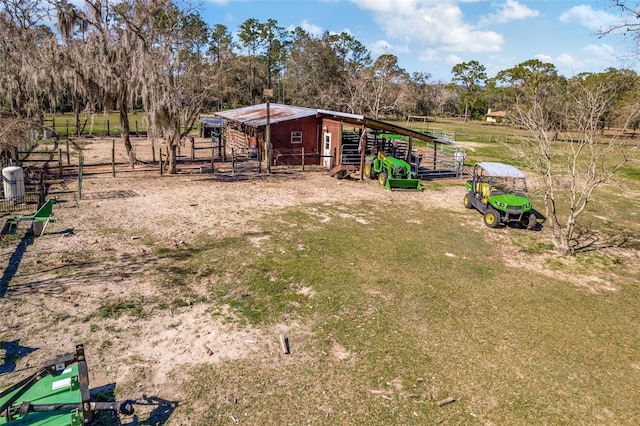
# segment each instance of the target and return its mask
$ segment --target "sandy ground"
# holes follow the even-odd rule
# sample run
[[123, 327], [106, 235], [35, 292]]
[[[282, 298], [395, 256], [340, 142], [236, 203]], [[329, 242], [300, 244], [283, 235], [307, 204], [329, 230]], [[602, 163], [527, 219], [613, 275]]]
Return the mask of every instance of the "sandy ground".
[[[29, 373], [43, 361], [73, 351], [75, 344], [85, 343], [92, 388], [117, 385], [117, 398], [141, 400], [144, 395], [173, 395], [179, 401], [180, 394], [176, 371], [202, 362], [215, 363], [225, 359], [237, 359], [259, 351], [277, 353], [279, 348], [276, 336], [296, 324], [274, 326], [269, 329], [235, 328], [216, 319], [206, 311], [212, 307], [201, 303], [155, 313], [150, 319], [118, 318], [96, 318], [95, 314], [104, 301], [153, 296], [157, 290], [144, 268], [144, 259], [154, 256], [144, 240], [149, 237], [171, 248], [190, 244], [196, 236], [205, 233], [217, 239], [258, 230], [253, 219], [285, 208], [311, 203], [341, 204], [366, 200], [393, 205], [408, 203], [421, 205], [426, 212], [441, 207], [463, 212], [464, 187], [461, 181], [444, 182], [440, 191], [408, 192], [390, 192], [382, 190], [377, 182], [330, 178], [323, 169], [278, 168], [270, 175], [256, 173], [255, 164], [245, 162], [234, 177], [228, 165], [219, 165], [215, 174], [183, 169], [178, 175], [160, 175], [158, 170], [142, 171], [140, 166], [134, 172], [120, 166], [115, 178], [110, 173], [86, 174], [82, 183], [82, 199], [78, 199], [76, 180], [53, 185], [49, 194], [61, 201], [53, 207], [56, 220], [42, 237], [5, 242], [0, 248], [3, 266], [3, 282], [11, 281], [10, 287], [4, 286], [0, 300], [3, 317], [0, 327], [5, 353], [13, 352], [15, 360], [6, 359], [0, 370], [0, 388]], [[85, 154], [88, 164], [109, 162], [112, 143], [95, 141], [86, 147]], [[459, 225], [480, 229], [491, 238], [492, 230], [483, 228], [480, 214], [469, 214], [469, 219]], [[135, 418], [123, 417], [124, 424], [140, 424], [153, 406], [142, 406]], [[510, 259], [524, 267], [545, 264], [525, 255]], [[189, 424], [177, 410], [167, 424]], [[149, 160], [150, 147], [138, 142], [138, 154]], [[74, 272], [60, 273], [61, 268], [71, 265]], [[124, 154], [120, 147], [116, 157], [122, 161]], [[597, 283], [606, 289], [608, 282]]]
[[[203, 232], [217, 239], [258, 230], [253, 219], [285, 208], [311, 203], [339, 204], [372, 199], [385, 203], [420, 203], [427, 209], [449, 205], [460, 206], [464, 188], [457, 184], [438, 192], [387, 192], [377, 182], [330, 178], [324, 169], [274, 168], [272, 175], [257, 174], [256, 163], [241, 162], [234, 176], [228, 164], [217, 164], [216, 173], [201, 173], [199, 168], [183, 168], [179, 174], [160, 176], [159, 170], [144, 171], [138, 166], [135, 171], [120, 165], [114, 178], [108, 166], [96, 175], [89, 166], [82, 181], [82, 198], [78, 200], [77, 181], [69, 180], [51, 186], [49, 195], [59, 201], [54, 207], [55, 222], [50, 224], [42, 237], [5, 241], [0, 250], [4, 265], [3, 282], [11, 281], [11, 285], [3, 287], [0, 304], [4, 317], [0, 329], [5, 351], [16, 359], [0, 367], [0, 388], [33, 371], [36, 366], [60, 354], [73, 352], [76, 344], [83, 343], [87, 354], [92, 389], [117, 386], [117, 398], [141, 400], [144, 395], [172, 395], [179, 400], [180, 394], [175, 375], [183, 367], [203, 362], [214, 363], [224, 359], [237, 359], [258, 351], [278, 353], [277, 335], [296, 325], [279, 325], [269, 329], [235, 328], [216, 319], [206, 311], [212, 307], [201, 303], [156, 313], [149, 319], [95, 317], [97, 310], [107, 300], [123, 300], [154, 296], [153, 278], [145, 274], [144, 259], [152, 256], [145, 239], [150, 238], [172, 248], [187, 245]], [[109, 163], [112, 145], [109, 141], [94, 141], [84, 150], [87, 164]], [[138, 407], [137, 418], [122, 418], [125, 424], [135, 424], [149, 415], [150, 407]], [[177, 411], [169, 420], [169, 424], [187, 424]], [[150, 153], [149, 146], [139, 147], [138, 152]], [[70, 266], [72, 272], [59, 273], [62, 269]], [[116, 156], [121, 161], [125, 154], [119, 151]]]

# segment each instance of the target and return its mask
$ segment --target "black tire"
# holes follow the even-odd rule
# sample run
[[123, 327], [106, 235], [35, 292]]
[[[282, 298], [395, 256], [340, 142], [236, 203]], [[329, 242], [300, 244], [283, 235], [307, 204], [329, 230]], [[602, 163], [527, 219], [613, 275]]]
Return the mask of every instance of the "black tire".
[[378, 176], [378, 180], [381, 185], [386, 187], [387, 179], [387, 173], [385, 172], [381, 172]]
[[468, 209], [472, 209], [474, 206], [471, 204], [469, 194], [467, 194], [469, 193], [465, 194], [463, 201], [464, 207]]
[[485, 225], [491, 228], [495, 228], [499, 226], [500, 224], [500, 215], [498, 211], [491, 207], [488, 207], [484, 215], [484, 221]]
[[522, 219], [524, 220], [522, 220], [521, 224], [529, 230], [532, 230], [536, 228], [537, 224], [537, 217], [532, 213]]

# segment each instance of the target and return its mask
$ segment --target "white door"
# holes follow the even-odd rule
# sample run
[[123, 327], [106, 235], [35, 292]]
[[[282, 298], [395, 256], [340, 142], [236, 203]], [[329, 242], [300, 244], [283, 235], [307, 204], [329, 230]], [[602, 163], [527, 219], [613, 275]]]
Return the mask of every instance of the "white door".
[[325, 132], [324, 134], [324, 138], [323, 161], [323, 166], [328, 169], [331, 167], [331, 133]]

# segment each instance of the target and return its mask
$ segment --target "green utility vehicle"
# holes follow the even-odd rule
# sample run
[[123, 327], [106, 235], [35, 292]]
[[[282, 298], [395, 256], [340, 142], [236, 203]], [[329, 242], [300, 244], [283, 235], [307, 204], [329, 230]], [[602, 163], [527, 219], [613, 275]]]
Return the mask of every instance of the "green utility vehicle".
[[518, 223], [528, 229], [535, 229], [537, 225], [537, 219], [532, 210], [532, 204], [527, 195], [526, 178], [525, 174], [513, 166], [494, 162], [480, 162], [475, 165], [472, 179], [466, 182], [467, 192], [464, 197], [464, 206], [469, 209], [474, 208], [484, 214], [484, 223], [489, 227], [494, 228], [502, 224]]
[[406, 161], [387, 155], [380, 151], [376, 155], [372, 155], [366, 158], [364, 169], [364, 176], [370, 179], [378, 179], [381, 185], [390, 190], [423, 190], [419, 179], [414, 178], [411, 171], [411, 166]]

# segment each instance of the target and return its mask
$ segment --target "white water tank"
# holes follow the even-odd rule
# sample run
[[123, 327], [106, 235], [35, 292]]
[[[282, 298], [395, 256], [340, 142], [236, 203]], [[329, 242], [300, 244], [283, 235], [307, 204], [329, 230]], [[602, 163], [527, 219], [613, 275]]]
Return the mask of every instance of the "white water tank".
[[13, 202], [17, 204], [23, 203], [25, 191], [24, 184], [24, 173], [22, 168], [17, 166], [9, 166], [2, 169], [2, 175], [5, 199]]

